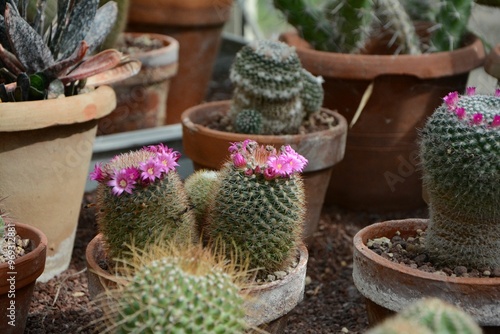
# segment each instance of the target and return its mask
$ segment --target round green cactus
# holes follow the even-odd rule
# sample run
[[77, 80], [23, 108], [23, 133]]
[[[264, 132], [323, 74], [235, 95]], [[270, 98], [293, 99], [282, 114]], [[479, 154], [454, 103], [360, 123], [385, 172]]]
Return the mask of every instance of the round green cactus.
[[97, 165], [90, 178], [99, 181], [97, 192], [97, 224], [104, 237], [111, 258], [121, 258], [126, 256], [127, 246], [133, 245], [139, 248], [144, 248], [159, 238], [166, 240], [174, 238], [180, 242], [196, 240], [197, 234], [194, 214], [190, 209], [190, 205], [181, 180], [175, 169], [178, 153], [162, 145], [146, 147], [137, 151], [119, 155], [105, 165]]
[[316, 112], [322, 107], [324, 96], [324, 91], [322, 88], [323, 78], [314, 76], [309, 72], [303, 69], [302, 74], [304, 88], [301, 93], [301, 97], [303, 106], [307, 116]]
[[[415, 321], [404, 319], [397, 317], [393, 317], [386, 320], [380, 324], [367, 331], [366, 334], [429, 334], [436, 334], [433, 332], [423, 325], [420, 324]], [[443, 332], [439, 334], [444, 334]]]
[[246, 326], [244, 321], [245, 311], [243, 304], [244, 300], [240, 293], [240, 289], [233, 281], [232, 276], [208, 262], [200, 261], [195, 258], [185, 258], [165, 257], [153, 261], [136, 271], [132, 279], [119, 294], [113, 307], [113, 311], [116, 315], [112, 325], [116, 333], [168, 333], [172, 334], [191, 333], [224, 334], [229, 333], [244, 333]]
[[[321, 84], [312, 84], [313, 79], [305, 75], [299, 59], [295, 49], [281, 42], [265, 40], [259, 40], [244, 47], [239, 51], [231, 68], [230, 78], [235, 87], [233, 94], [232, 104], [229, 116], [236, 131], [244, 131], [248, 133], [265, 134], [292, 134], [297, 133], [306, 113], [302, 102], [304, 86], [307, 84], [308, 91], [304, 94], [308, 98], [315, 98], [321, 101], [308, 102], [307, 113], [318, 111], [321, 106], [323, 94]], [[313, 105], [317, 106], [316, 110], [310, 109]], [[321, 92], [311, 92], [316, 88]]]
[[476, 95], [473, 88], [468, 88], [468, 94], [461, 96], [455, 92], [445, 97], [445, 101], [428, 120], [421, 134], [420, 150], [423, 172], [423, 180], [429, 194], [430, 202], [430, 224], [427, 231], [426, 248], [435, 263], [451, 266], [463, 265], [475, 268], [484, 267], [500, 267], [500, 255], [498, 251], [500, 236], [500, 212], [497, 207], [500, 194], [500, 90], [495, 96], [483, 95]]
[[248, 261], [249, 269], [260, 269], [263, 274], [285, 269], [295, 257], [297, 246], [302, 234], [305, 205], [303, 183], [299, 173], [308, 162], [287, 145], [279, 153], [271, 146], [260, 146], [254, 141], [247, 140], [240, 143], [233, 143], [231, 147], [231, 161], [227, 162], [219, 173], [219, 187], [208, 214], [207, 234], [214, 245], [225, 250], [228, 257], [236, 254], [241, 261]]

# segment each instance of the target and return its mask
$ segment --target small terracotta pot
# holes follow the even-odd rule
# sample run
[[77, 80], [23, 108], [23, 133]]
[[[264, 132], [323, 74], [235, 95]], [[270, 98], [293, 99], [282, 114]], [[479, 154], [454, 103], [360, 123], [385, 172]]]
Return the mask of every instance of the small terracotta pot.
[[[418, 167], [417, 129], [423, 127], [427, 118], [442, 102], [442, 98], [450, 91], [464, 91], [469, 71], [482, 65], [485, 55], [481, 39], [470, 35], [465, 47], [449, 52], [440, 52], [421, 55], [361, 54], [347, 54], [317, 51], [296, 34], [288, 33], [281, 36], [282, 40], [291, 46], [295, 46], [303, 67], [315, 75], [321, 75], [325, 81], [323, 85], [325, 92], [324, 107], [338, 111], [350, 124], [368, 86], [373, 83], [373, 90], [356, 123], [348, 130], [345, 159], [334, 167], [325, 201], [327, 205], [336, 204], [358, 211], [385, 212], [415, 209], [424, 206], [421, 191], [421, 174]], [[380, 47], [375, 42], [369, 47], [380, 52]], [[388, 44], [382, 40], [384, 46]]]
[[408, 266], [392, 262], [378, 255], [367, 247], [367, 240], [386, 236], [389, 240], [398, 230], [403, 238], [415, 235], [417, 229], [425, 230], [428, 225], [428, 219], [407, 219], [382, 222], [365, 227], [354, 236], [353, 278], [355, 286], [365, 298], [369, 321], [371, 325], [377, 324], [388, 316], [399, 311], [416, 300], [425, 297], [437, 297], [461, 308], [476, 320], [486, 333], [500, 333], [500, 278], [467, 278], [442, 276], [413, 269]]
[[181, 112], [192, 106], [197, 105], [204, 100], [212, 74], [213, 68], [221, 42], [221, 35], [223, 26], [230, 16], [233, 0], [130, 0], [127, 30], [137, 32], [149, 32], [170, 35], [179, 42], [179, 73], [172, 81], [167, 106], [166, 124], [180, 123]]
[[167, 112], [167, 100], [171, 79], [177, 74], [178, 64], [179, 43], [172, 37], [158, 34], [136, 33], [124, 33], [122, 37], [134, 47], [141, 47], [141, 39], [160, 41], [162, 46], [157, 49], [134, 52], [131, 57], [139, 60], [142, 64], [140, 72], [136, 75], [111, 85], [115, 91], [117, 98], [117, 106], [111, 114], [99, 120], [98, 127], [98, 134], [103, 135], [123, 132], [156, 127], [164, 124]]
[[[303, 242], [298, 248], [300, 256], [297, 267], [290, 272], [283, 280], [279, 280], [248, 289], [241, 292], [248, 298], [244, 305], [247, 310], [247, 315], [245, 319], [249, 325], [263, 329], [270, 333], [276, 334], [281, 333], [286, 326], [289, 312], [303, 299], [308, 258], [308, 252]], [[99, 263], [105, 261], [107, 255], [104, 249], [103, 234], [99, 234], [91, 240], [86, 249], [86, 256], [89, 294], [91, 299], [95, 299], [100, 294], [109, 289], [116, 287], [116, 277], [100, 267]]]
[[334, 128], [314, 133], [304, 134], [275, 136], [271, 135], [254, 135], [233, 133], [214, 130], [204, 126], [217, 116], [229, 112], [231, 101], [227, 100], [202, 104], [186, 110], [182, 115], [183, 137], [183, 147], [186, 154], [193, 162], [194, 170], [205, 169], [218, 170], [229, 157], [228, 149], [231, 142], [236, 142], [251, 139], [265, 145], [272, 145], [279, 149], [283, 145], [289, 145], [308, 160], [308, 164], [303, 174], [306, 202], [306, 215], [304, 232], [303, 236], [307, 243], [317, 229], [326, 191], [332, 171], [332, 167], [343, 159], [347, 128], [346, 120], [339, 114], [335, 113], [337, 124]]
[[[27, 254], [15, 260], [11, 269], [8, 262], [0, 264], [0, 332], [4, 334], [20, 334], [24, 332], [34, 289], [37, 278], [41, 275], [44, 270], [46, 256], [47, 238], [43, 232], [38, 229], [28, 225], [19, 223], [14, 223], [15, 231], [24, 239], [29, 239], [33, 244], [34, 249]], [[12, 282], [15, 286], [13, 288]]]
[[37, 227], [45, 233], [48, 239], [47, 260], [44, 273], [38, 280], [44, 282], [67, 269], [70, 263], [81, 205], [90, 164], [97, 127], [97, 120], [109, 114], [116, 106], [115, 93], [111, 87], [103, 86], [89, 93], [68, 97], [39, 101], [7, 103], [0, 103], [0, 194], [6, 197], [3, 203], [9, 210], [11, 216], [27, 224]]

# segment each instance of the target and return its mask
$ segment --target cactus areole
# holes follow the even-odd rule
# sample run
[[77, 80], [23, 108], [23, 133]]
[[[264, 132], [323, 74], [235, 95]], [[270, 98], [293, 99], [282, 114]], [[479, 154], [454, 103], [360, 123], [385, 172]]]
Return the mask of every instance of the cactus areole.
[[500, 212], [499, 208], [500, 190], [500, 89], [493, 95], [476, 95], [475, 88], [469, 87], [465, 95], [460, 95], [454, 91], [445, 97], [443, 103], [428, 120], [421, 134], [420, 148], [425, 185], [429, 193], [430, 203], [430, 224], [426, 241], [426, 247], [435, 262], [446, 265], [463, 265], [475, 268], [486, 267], [500, 267]]

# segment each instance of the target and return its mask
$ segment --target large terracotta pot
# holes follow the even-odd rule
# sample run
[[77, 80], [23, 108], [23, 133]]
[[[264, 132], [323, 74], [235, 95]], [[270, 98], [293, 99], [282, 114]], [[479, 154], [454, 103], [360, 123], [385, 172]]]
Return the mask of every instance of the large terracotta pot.
[[[247, 314], [245, 319], [249, 325], [263, 329], [270, 333], [281, 333], [286, 326], [289, 312], [299, 303], [303, 300], [308, 257], [308, 252], [306, 246], [302, 243], [298, 249], [300, 256], [297, 267], [292, 270], [284, 279], [264, 284], [242, 291], [242, 294], [247, 297], [244, 305]], [[108, 289], [112, 289], [118, 284], [124, 284], [124, 282], [100, 267], [99, 263], [104, 262], [107, 256], [102, 234], [98, 234], [88, 245], [86, 251], [86, 255], [88, 282], [88, 288], [91, 299], [95, 299], [99, 294], [103, 293]]]
[[[282, 40], [295, 47], [303, 66], [314, 75], [321, 75], [325, 81], [323, 85], [325, 92], [324, 107], [338, 111], [350, 124], [368, 86], [373, 83], [373, 90], [357, 121], [348, 131], [345, 158], [334, 167], [333, 174], [325, 200], [325, 204], [337, 204], [351, 209], [383, 213], [391, 211], [415, 209], [424, 206], [421, 191], [421, 176], [418, 167], [417, 129], [422, 127], [426, 119], [442, 102], [442, 98], [450, 91], [464, 91], [469, 71], [480, 66], [485, 58], [483, 46], [480, 40], [473, 36], [469, 36], [465, 47], [449, 52], [443, 52], [420, 55], [406, 55], [346, 54], [317, 51], [311, 48], [308, 43], [292, 33], [282, 34]], [[380, 47], [373, 42], [372, 48], [379, 53]]]
[[209, 169], [218, 170], [229, 157], [228, 149], [231, 142], [236, 142], [251, 139], [265, 145], [272, 145], [279, 149], [283, 145], [290, 145], [308, 160], [308, 165], [303, 173], [306, 201], [306, 216], [303, 236], [308, 243], [318, 225], [326, 191], [332, 171], [332, 167], [343, 159], [347, 128], [347, 124], [344, 118], [338, 113], [334, 113], [337, 123], [335, 127], [331, 129], [314, 133], [276, 136], [270, 135], [256, 135], [242, 134], [219, 131], [208, 128], [205, 124], [209, 124], [216, 116], [229, 112], [231, 101], [227, 100], [202, 104], [186, 110], [182, 115], [183, 137], [183, 149], [187, 156], [193, 161], [194, 169]]
[[372, 326], [392, 314], [399, 311], [415, 301], [423, 297], [437, 297], [461, 308], [475, 319], [486, 333], [500, 333], [500, 277], [491, 278], [449, 277], [425, 272], [392, 262], [370, 250], [367, 245], [367, 240], [383, 237], [391, 238], [398, 230], [403, 238], [415, 235], [417, 229], [426, 230], [429, 221], [425, 219], [407, 219], [382, 222], [367, 226], [358, 232], [354, 238], [353, 277], [355, 286], [365, 298], [369, 321]]
[[[178, 64], [179, 43], [172, 37], [158, 34], [138, 33], [124, 33], [122, 37], [123, 47], [127, 46], [128, 50], [133, 50], [131, 56], [140, 61], [142, 65], [138, 74], [111, 85], [115, 91], [117, 98], [117, 106], [111, 114], [99, 120], [98, 125], [98, 134], [103, 135], [162, 126], [165, 122], [167, 111], [167, 100], [171, 79], [177, 74]], [[162, 47], [148, 49], [153, 42], [160, 43]], [[116, 47], [122, 48], [122, 44]]]
[[0, 264], [0, 332], [4, 334], [22, 334], [25, 328], [35, 284], [37, 279], [43, 272], [46, 258], [47, 238], [43, 232], [32, 226], [15, 222], [15, 231], [24, 239], [28, 239], [32, 242], [33, 248], [29, 253], [15, 260], [11, 268], [8, 262]]
[[65, 270], [70, 263], [81, 204], [89, 169], [96, 132], [98, 119], [110, 113], [116, 106], [115, 93], [110, 87], [103, 86], [89, 93], [50, 100], [9, 103], [0, 103], [0, 195], [7, 198], [2, 202], [9, 208], [10, 215], [18, 220], [38, 228], [46, 234], [48, 239], [47, 260], [45, 271], [39, 280], [46, 281]]
[[168, 98], [166, 124], [179, 123], [181, 114], [186, 109], [202, 102], [205, 97], [221, 41], [222, 28], [230, 16], [233, 0], [131, 0], [130, 4], [127, 30], [137, 32], [150, 32], [164, 34], [171, 36], [179, 42], [179, 67], [178, 74], [172, 81]]

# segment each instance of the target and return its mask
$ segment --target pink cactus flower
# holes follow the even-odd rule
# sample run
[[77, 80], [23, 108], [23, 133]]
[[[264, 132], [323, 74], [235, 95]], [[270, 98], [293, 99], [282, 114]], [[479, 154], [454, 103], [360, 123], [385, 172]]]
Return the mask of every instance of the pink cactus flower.
[[139, 166], [139, 167], [141, 171], [141, 177], [143, 181], [155, 182], [155, 178], [156, 179], [161, 177], [164, 167], [163, 164], [159, 163], [157, 159], [151, 158], [146, 162], [142, 162]]
[[172, 153], [159, 153], [157, 156], [157, 161], [162, 167], [162, 172], [168, 173], [168, 172], [176, 169], [174, 168], [180, 165], [177, 163], [178, 159], [175, 155], [173, 151]]
[[123, 169], [119, 171], [115, 171], [110, 181], [108, 181], [107, 185], [112, 187], [112, 193], [117, 196], [120, 196], [124, 191], [132, 195], [132, 191], [135, 187], [136, 181], [132, 179], [127, 169]]
[[476, 93], [476, 87], [467, 87], [466, 90], [466, 95], [471, 96], [475, 95]]
[[472, 120], [473, 124], [478, 125], [482, 123], [483, 119], [483, 115], [481, 113], [477, 113], [473, 115], [473, 119]]
[[466, 115], [466, 112], [464, 108], [463, 107], [460, 107], [456, 108], [455, 112], [458, 118], [460, 119], [464, 119]]
[[240, 168], [246, 166], [246, 161], [242, 154], [238, 153], [234, 153], [232, 156], [233, 163], [235, 167]]
[[95, 163], [94, 169], [90, 174], [89, 176], [90, 180], [101, 182], [104, 181], [105, 177], [105, 174], [102, 169], [102, 163], [97, 163], [96, 165]]
[[454, 110], [459, 99], [459, 95], [458, 92], [454, 91], [456, 92], [451, 92], [446, 96], [443, 99], [447, 106], [449, 110]]
[[495, 127], [500, 126], [500, 115], [495, 115], [491, 124], [492, 127]]
[[496, 97], [500, 97], [500, 88], [499, 88], [495, 90], [495, 95]]
[[276, 175], [283, 176], [287, 176], [293, 173], [292, 165], [290, 163], [290, 159], [285, 155], [282, 154], [277, 156], [273, 155], [269, 157], [267, 163], [269, 167], [268, 169], [272, 169]]

